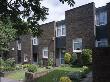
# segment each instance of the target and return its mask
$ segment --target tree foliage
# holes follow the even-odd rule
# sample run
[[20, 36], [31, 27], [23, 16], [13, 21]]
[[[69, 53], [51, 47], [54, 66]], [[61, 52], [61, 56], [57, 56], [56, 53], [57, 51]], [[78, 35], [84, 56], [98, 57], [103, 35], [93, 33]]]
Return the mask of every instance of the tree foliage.
[[8, 22], [4, 24], [4, 23], [0, 21], [0, 51], [8, 50], [9, 41], [10, 43], [13, 39], [14, 41], [14, 39], [16, 35], [16, 30], [12, 28], [11, 24], [12, 23]]
[[[13, 24], [13, 28], [17, 30], [17, 34], [22, 35], [20, 34], [25, 34], [29, 32], [32, 32], [33, 35], [35, 35], [39, 36], [41, 32], [40, 28], [39, 27], [38, 21], [40, 20], [44, 21], [46, 19], [46, 15], [48, 15], [48, 8], [47, 8], [43, 6], [41, 6], [41, 4], [42, 0], [0, 0], [0, 20], [4, 22], [7, 16], [8, 17], [9, 17], [11, 21]], [[59, 0], [60, 2], [64, 4], [65, 1], [66, 3], [67, 1], [68, 5], [73, 6], [74, 4], [74, 0]], [[26, 23], [22, 21], [24, 20], [24, 19], [28, 21]]]

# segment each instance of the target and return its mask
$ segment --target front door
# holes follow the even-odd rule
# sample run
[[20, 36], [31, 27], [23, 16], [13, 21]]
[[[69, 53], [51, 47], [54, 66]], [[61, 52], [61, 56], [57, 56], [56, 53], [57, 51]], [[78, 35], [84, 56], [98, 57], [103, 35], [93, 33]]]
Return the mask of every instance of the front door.
[[60, 58], [60, 64], [65, 64], [64, 60], [65, 50], [66, 49], [61, 49], [59, 50]]
[[38, 61], [37, 53], [34, 53], [33, 56], [33, 63], [37, 63]]

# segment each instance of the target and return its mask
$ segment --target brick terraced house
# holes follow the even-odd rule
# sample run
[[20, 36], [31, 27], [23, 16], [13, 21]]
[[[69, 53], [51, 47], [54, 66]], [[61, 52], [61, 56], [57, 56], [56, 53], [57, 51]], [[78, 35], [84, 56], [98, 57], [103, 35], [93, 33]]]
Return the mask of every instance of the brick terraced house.
[[89, 48], [91, 49], [95, 47], [106, 47], [110, 46], [110, 3], [109, 3], [105, 6], [98, 8], [96, 8], [94, 3], [90, 3], [67, 11], [65, 13], [65, 20], [55, 22], [55, 21], [41, 25], [41, 29], [43, 30], [43, 35], [42, 33], [41, 37], [32, 37], [31, 35], [27, 35], [21, 36], [19, 40], [11, 43], [10, 48], [10, 57], [14, 57], [15, 58], [17, 63], [23, 63], [28, 61], [28, 62], [32, 63], [36, 63], [38, 64], [42, 62], [46, 66], [49, 58], [53, 58], [54, 60], [54, 64], [55, 66], [59, 66], [62, 64], [64, 64], [64, 53], [68, 51], [70, 51], [75, 53], [79, 53], [83, 50], [81, 49]]

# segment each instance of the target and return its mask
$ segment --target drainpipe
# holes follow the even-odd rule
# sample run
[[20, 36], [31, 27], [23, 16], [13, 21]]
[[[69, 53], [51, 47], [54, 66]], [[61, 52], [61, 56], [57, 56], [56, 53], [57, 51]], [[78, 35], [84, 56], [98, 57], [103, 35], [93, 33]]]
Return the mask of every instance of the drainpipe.
[[54, 66], [56, 66], [56, 22], [54, 20]]

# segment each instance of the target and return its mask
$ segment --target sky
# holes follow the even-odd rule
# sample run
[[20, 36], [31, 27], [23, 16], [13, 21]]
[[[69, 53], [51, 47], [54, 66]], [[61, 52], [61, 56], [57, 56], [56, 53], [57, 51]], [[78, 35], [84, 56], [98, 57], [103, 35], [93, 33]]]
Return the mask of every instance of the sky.
[[39, 24], [44, 24], [49, 22], [56, 21], [64, 20], [65, 18], [65, 11], [66, 11], [79, 6], [92, 2], [94, 2], [96, 7], [100, 7], [106, 5], [106, 3], [110, 2], [110, 0], [74, 0], [75, 2], [75, 3], [74, 7], [70, 7], [70, 6], [66, 4], [68, 3], [63, 4], [58, 1], [60, 0], [44, 0], [41, 2], [42, 6], [46, 6], [45, 7], [49, 8], [49, 15], [48, 15], [46, 20], [42, 22], [43, 21], [39, 21]]

